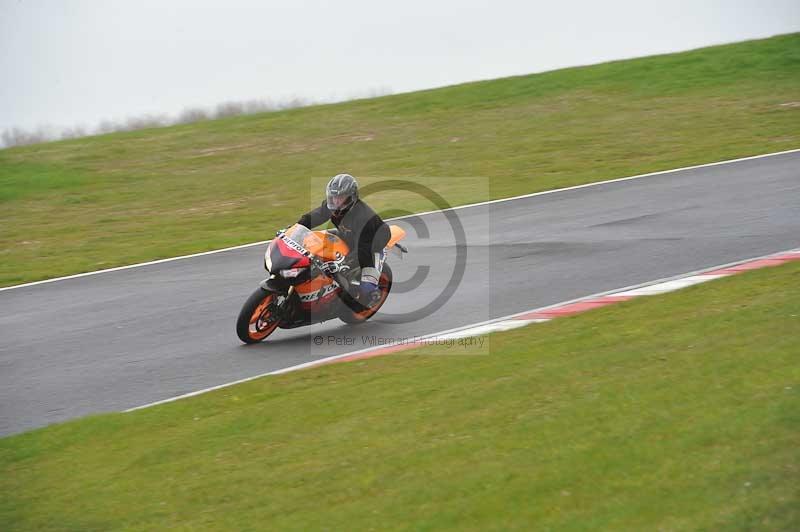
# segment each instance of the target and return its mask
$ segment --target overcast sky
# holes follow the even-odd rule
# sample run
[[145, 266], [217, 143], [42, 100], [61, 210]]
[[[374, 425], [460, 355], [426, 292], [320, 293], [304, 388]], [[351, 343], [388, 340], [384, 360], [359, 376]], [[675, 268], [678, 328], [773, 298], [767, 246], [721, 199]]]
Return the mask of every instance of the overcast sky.
[[0, 0], [0, 131], [11, 126], [95, 126], [103, 119], [118, 119], [150, 113], [176, 114], [189, 106], [211, 106], [224, 101], [256, 99], [284, 100], [295, 96], [314, 99], [348, 98], [376, 90], [399, 92], [609, 60], [682, 50], [701, 46], [800, 31], [800, 0], [608, 1], [407, 0], [389, 3], [376, 0], [301, 1], [179, 0]]

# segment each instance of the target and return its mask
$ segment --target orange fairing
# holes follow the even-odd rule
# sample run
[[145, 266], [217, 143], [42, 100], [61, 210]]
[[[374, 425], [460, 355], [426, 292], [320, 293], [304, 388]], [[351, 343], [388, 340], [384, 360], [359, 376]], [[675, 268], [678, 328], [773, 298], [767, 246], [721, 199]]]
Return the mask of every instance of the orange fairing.
[[325, 231], [313, 231], [304, 238], [303, 245], [310, 252], [325, 261], [339, 260], [346, 256], [349, 252], [349, 248], [345, 242], [340, 238]]
[[[348, 255], [350, 249], [345, 242], [337, 236], [326, 231], [308, 231], [303, 238], [302, 246], [316, 256], [326, 262], [331, 261], [337, 261]], [[390, 238], [386, 246], [389, 249], [406, 236], [405, 230], [393, 224], [390, 228]]]
[[390, 225], [390, 231], [391, 235], [386, 247], [390, 248], [406, 236], [405, 230], [400, 227], [395, 225]]
[[333, 283], [330, 278], [323, 276], [318, 276], [306, 282], [296, 286], [296, 291], [302, 294], [306, 294], [318, 291], [323, 287]]
[[323, 276], [319, 276], [315, 278], [296, 286], [296, 292], [300, 299], [301, 306], [307, 310], [313, 310], [318, 309], [328, 303], [336, 295], [338, 287], [330, 278]]

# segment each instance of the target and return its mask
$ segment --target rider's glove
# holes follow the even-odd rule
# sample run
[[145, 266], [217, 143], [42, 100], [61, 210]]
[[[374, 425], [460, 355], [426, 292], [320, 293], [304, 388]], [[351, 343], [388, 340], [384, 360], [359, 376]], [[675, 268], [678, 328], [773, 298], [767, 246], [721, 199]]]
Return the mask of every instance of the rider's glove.
[[366, 306], [371, 306], [377, 302], [380, 298], [380, 291], [378, 285], [379, 272], [375, 268], [367, 267], [362, 269], [361, 278], [359, 288], [359, 301]]
[[331, 275], [337, 273], [338, 269], [336, 263], [332, 261], [326, 261], [328, 262], [323, 262], [320, 266], [321, 271], [326, 274]]

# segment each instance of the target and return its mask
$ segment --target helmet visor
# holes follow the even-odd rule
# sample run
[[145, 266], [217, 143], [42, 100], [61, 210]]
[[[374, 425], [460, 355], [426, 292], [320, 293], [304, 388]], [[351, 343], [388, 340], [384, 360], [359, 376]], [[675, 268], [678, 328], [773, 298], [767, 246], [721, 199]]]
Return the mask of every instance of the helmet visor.
[[327, 194], [327, 206], [329, 210], [334, 211], [338, 211], [343, 209], [350, 205], [352, 201], [352, 196], [348, 194], [338, 195], [340, 194]]

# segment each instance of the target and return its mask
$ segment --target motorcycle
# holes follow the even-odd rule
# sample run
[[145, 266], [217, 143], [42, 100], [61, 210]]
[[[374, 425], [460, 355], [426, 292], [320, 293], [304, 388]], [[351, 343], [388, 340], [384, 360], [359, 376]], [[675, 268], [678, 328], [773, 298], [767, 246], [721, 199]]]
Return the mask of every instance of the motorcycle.
[[392, 270], [385, 261], [389, 252], [395, 252], [400, 256], [408, 250], [399, 243], [406, 235], [402, 227], [390, 225], [390, 239], [378, 259], [379, 279], [379, 298], [370, 304], [360, 302], [355, 290], [359, 285], [360, 273], [356, 258], [350, 257], [347, 243], [336, 234], [336, 230], [313, 231], [298, 223], [285, 230], [278, 231], [265, 252], [264, 263], [269, 275], [250, 296], [243, 305], [236, 322], [237, 335], [245, 344], [260, 343], [278, 328], [290, 329], [338, 318], [349, 324], [362, 323], [377, 313], [388, 297], [392, 286]]

